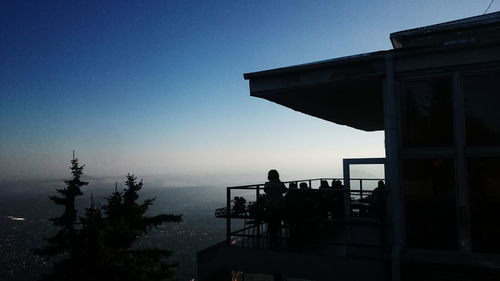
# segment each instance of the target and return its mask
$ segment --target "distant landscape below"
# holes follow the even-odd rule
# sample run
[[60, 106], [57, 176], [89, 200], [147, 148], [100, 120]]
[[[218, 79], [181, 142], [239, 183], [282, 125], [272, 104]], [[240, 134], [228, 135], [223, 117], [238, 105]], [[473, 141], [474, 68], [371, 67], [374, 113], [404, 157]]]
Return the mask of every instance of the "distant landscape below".
[[[146, 182], [144, 188], [140, 193], [141, 199], [157, 197], [151, 210], [150, 214], [168, 213], [183, 214], [184, 221], [178, 224], [166, 224], [159, 227], [150, 233], [140, 241], [139, 247], [154, 247], [163, 248], [175, 251], [169, 262], [179, 262], [176, 280], [190, 280], [196, 275], [196, 253], [200, 250], [215, 244], [225, 239], [225, 221], [214, 217], [214, 208], [225, 206], [225, 187], [160, 187], [148, 186]], [[49, 237], [54, 230], [48, 219], [59, 215], [63, 211], [47, 198], [55, 193], [55, 188], [60, 188], [64, 186], [62, 181], [58, 184], [41, 186], [36, 184], [22, 183], [0, 183], [0, 280], [10, 281], [33, 280], [39, 279], [39, 273], [51, 271], [51, 266], [33, 255], [30, 249], [44, 245], [43, 237]], [[90, 204], [90, 193], [94, 195], [96, 202], [100, 202], [114, 190], [114, 184], [99, 185], [93, 184], [83, 190], [86, 195], [79, 197], [77, 203], [81, 211]], [[79, 216], [84, 213], [80, 211]]]
[[[156, 198], [150, 210], [150, 215], [165, 213], [183, 214], [183, 223], [162, 225], [149, 233], [139, 241], [137, 247], [154, 247], [167, 249], [176, 252], [169, 261], [179, 263], [176, 276], [178, 281], [191, 280], [196, 274], [196, 252], [225, 240], [225, 220], [215, 218], [215, 209], [226, 206], [226, 186], [186, 186], [181, 180], [166, 181], [161, 177], [147, 177], [144, 181], [144, 186], [140, 193], [140, 201], [150, 198]], [[41, 273], [50, 271], [52, 265], [36, 258], [30, 250], [44, 245], [44, 237], [50, 237], [55, 230], [48, 218], [59, 216], [63, 211], [47, 197], [56, 194], [56, 188], [64, 188], [63, 180], [46, 180], [34, 182], [0, 182], [0, 280], [19, 281], [38, 280]], [[97, 205], [114, 191], [116, 179], [118, 182], [118, 189], [123, 190], [125, 177], [119, 178], [94, 178], [85, 176], [83, 180], [90, 181], [89, 185], [83, 188], [84, 195], [77, 198], [76, 204], [79, 211], [79, 215], [83, 215], [84, 209], [90, 206], [90, 195], [92, 194]], [[383, 178], [383, 165], [361, 165], [350, 169], [352, 178]], [[255, 200], [255, 191], [233, 190], [231, 196], [243, 196], [248, 201]], [[376, 181], [368, 181], [364, 189], [373, 189], [376, 185]], [[229, 179], [226, 183], [249, 182], [243, 177], [233, 182]], [[356, 188], [359, 182], [354, 181], [350, 184]], [[177, 181], [179, 186], [172, 185]], [[166, 182], [173, 186], [165, 186]], [[233, 226], [238, 227], [237, 222]]]

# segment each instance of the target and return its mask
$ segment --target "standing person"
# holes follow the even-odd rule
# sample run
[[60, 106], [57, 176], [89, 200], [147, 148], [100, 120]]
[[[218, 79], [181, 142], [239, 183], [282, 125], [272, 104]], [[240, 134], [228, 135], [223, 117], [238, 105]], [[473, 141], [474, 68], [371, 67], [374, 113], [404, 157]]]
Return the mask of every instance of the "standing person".
[[278, 171], [273, 169], [268, 172], [268, 182], [265, 183], [264, 187], [264, 191], [266, 195], [266, 203], [265, 205], [268, 216], [268, 230], [270, 239], [270, 243], [272, 248], [276, 247], [276, 242], [278, 233], [280, 229], [281, 222], [286, 205], [284, 199], [283, 194], [287, 192], [287, 189], [284, 184], [280, 180]]
[[333, 218], [336, 220], [340, 220], [345, 218], [345, 196], [344, 191], [345, 191], [341, 181], [339, 180], [335, 180], [332, 184], [334, 195], [333, 202], [334, 200], [333, 211]]
[[292, 248], [296, 248], [297, 244], [297, 225], [298, 219], [301, 214], [299, 213], [301, 206], [301, 196], [300, 192], [298, 188], [297, 182], [290, 182], [288, 191], [284, 197], [285, 202], [284, 221], [285, 225], [288, 229], [289, 233], [290, 244]]

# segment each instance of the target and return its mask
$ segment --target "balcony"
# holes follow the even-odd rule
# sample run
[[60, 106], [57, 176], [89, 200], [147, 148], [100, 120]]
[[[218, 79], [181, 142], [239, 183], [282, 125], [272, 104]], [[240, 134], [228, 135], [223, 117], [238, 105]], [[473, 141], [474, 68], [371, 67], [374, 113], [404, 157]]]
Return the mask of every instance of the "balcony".
[[[289, 190], [284, 194], [286, 205], [279, 223], [279, 229], [275, 235], [270, 235], [269, 226], [270, 219], [266, 207], [266, 196], [263, 184], [227, 187], [226, 206], [215, 210], [215, 216], [226, 220], [226, 241], [198, 253], [199, 272], [213, 271], [217, 266], [224, 265], [224, 271], [241, 272], [255, 272], [271, 274], [277, 272], [289, 277], [321, 280], [329, 276], [345, 276], [349, 280], [383, 280], [390, 251], [387, 232], [388, 224], [385, 204], [389, 193], [383, 189], [374, 190], [378, 181], [384, 179], [368, 178], [351, 178], [349, 183], [350, 189], [343, 189], [343, 179], [327, 178], [317, 178], [284, 182], [287, 187], [292, 183], [306, 183], [309, 188]], [[337, 181], [337, 188], [320, 188], [322, 181]], [[289, 195], [294, 193], [295, 200], [291, 200]], [[364, 268], [356, 272], [355, 268]]]
[[[292, 183], [306, 183], [309, 188], [293, 190], [299, 196], [292, 204], [285, 193], [286, 205], [278, 236], [279, 241], [278, 248], [284, 250], [292, 250], [291, 244], [298, 224], [304, 222], [304, 216], [307, 220], [307, 227], [314, 232], [311, 237], [307, 237], [307, 243], [311, 242], [315, 244], [348, 245], [373, 248], [380, 247], [383, 243], [382, 227], [385, 223], [385, 203], [387, 195], [385, 191], [374, 191], [374, 184], [383, 179], [351, 179], [351, 189], [337, 188], [319, 188], [322, 181], [342, 183], [343, 179], [327, 178], [320, 178], [283, 182], [288, 186]], [[226, 207], [215, 209], [215, 217], [226, 219], [226, 242], [229, 246], [260, 248], [269, 248], [269, 234], [266, 214], [264, 184], [227, 187]], [[357, 230], [372, 235], [361, 237]], [[376, 198], [380, 202], [369, 202]]]

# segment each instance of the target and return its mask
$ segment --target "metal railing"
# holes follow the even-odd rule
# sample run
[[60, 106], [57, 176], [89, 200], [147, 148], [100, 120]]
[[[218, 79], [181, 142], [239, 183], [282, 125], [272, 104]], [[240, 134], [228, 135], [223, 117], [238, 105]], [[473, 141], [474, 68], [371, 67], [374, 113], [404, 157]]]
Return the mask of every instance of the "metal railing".
[[[313, 179], [297, 180], [284, 182], [288, 187], [291, 182], [299, 183], [307, 183], [309, 188], [304, 190], [298, 189], [305, 194], [313, 194], [318, 193], [326, 195], [341, 192], [342, 194], [344, 208], [343, 217], [334, 216], [330, 213], [324, 215], [327, 224], [343, 225], [364, 224], [380, 228], [383, 223], [383, 219], [385, 216], [385, 210], [379, 211], [376, 215], [369, 203], [370, 196], [374, 193], [379, 193], [378, 199], [385, 201], [386, 192], [382, 191], [373, 191], [377, 185], [377, 181], [385, 179], [373, 178], [354, 178], [350, 179], [350, 190], [329, 188], [320, 189], [321, 181], [340, 181], [343, 185], [343, 179], [339, 178], [317, 178]], [[226, 207], [216, 209], [215, 213], [216, 217], [222, 218], [226, 218], [226, 240], [229, 246], [235, 244], [235, 239], [238, 238], [244, 239], [249, 238], [266, 238], [264, 228], [266, 222], [265, 218], [257, 218], [252, 214], [251, 209], [265, 200], [264, 184], [252, 184], [254, 185], [235, 186], [227, 187], [226, 194]], [[244, 221], [243, 227], [232, 231], [232, 219], [239, 219]], [[246, 200], [240, 200], [239, 204], [235, 204], [235, 200], [231, 200], [235, 195]], [[360, 222], [359, 220], [355, 221], [352, 218], [366, 218], [370, 218], [369, 221]], [[336, 241], [337, 244], [352, 244], [351, 241]], [[252, 225], [247, 225], [246, 221], [252, 221]], [[253, 234], [249, 234], [251, 229], [255, 230]], [[367, 182], [372, 182], [368, 186]]]

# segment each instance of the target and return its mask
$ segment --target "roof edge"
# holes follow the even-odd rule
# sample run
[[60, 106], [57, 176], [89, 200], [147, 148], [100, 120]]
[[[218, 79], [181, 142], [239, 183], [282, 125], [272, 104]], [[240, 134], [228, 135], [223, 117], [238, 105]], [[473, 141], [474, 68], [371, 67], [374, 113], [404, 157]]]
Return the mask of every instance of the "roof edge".
[[358, 61], [363, 61], [374, 60], [383, 58], [385, 54], [393, 50], [383, 50], [381, 51], [371, 52], [348, 56], [314, 62], [283, 67], [267, 70], [254, 72], [244, 73], [243, 76], [245, 80], [249, 80], [253, 78], [258, 78], [271, 76], [297, 71], [301, 71], [311, 69], [316, 69], [336, 65]]
[[500, 11], [482, 15], [459, 19], [425, 26], [394, 32], [390, 34], [390, 38], [403, 35], [410, 35], [422, 32], [422, 33], [453, 29], [459, 26], [463, 26], [486, 24], [497, 22], [500, 22]]

